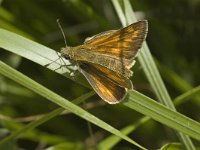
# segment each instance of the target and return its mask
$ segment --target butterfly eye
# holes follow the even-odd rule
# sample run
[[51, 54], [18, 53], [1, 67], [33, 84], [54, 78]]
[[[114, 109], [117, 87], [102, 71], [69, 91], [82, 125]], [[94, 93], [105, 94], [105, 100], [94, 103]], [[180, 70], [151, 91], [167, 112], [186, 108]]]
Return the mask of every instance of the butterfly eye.
[[68, 60], [72, 59], [70, 58], [69, 55], [65, 55], [64, 58]]

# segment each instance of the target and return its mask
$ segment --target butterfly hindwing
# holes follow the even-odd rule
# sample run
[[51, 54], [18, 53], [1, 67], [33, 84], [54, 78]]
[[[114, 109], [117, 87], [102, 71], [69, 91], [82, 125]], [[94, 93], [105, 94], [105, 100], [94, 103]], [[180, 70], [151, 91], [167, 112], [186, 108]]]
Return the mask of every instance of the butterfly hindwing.
[[110, 70], [106, 68], [99, 65], [87, 63], [81, 63], [79, 66], [80, 72], [84, 75], [91, 85], [96, 92], [102, 99], [111, 104], [117, 103], [121, 100], [123, 99], [123, 98], [126, 94], [127, 88], [132, 89], [132, 82], [128, 79], [123, 78], [114, 73]]

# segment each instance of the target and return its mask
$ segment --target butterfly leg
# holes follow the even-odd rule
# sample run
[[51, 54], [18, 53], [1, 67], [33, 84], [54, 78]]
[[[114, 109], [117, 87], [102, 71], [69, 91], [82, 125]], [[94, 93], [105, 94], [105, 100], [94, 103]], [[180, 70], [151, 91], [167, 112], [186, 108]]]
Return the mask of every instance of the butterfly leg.
[[78, 70], [75, 70], [71, 72], [70, 75], [72, 77], [74, 77], [78, 75], [79, 74]]
[[76, 65], [74, 65], [78, 68], [75, 68], [75, 69], [71, 71], [70, 75], [75, 81], [76, 76], [80, 75], [79, 74], [78, 66]]

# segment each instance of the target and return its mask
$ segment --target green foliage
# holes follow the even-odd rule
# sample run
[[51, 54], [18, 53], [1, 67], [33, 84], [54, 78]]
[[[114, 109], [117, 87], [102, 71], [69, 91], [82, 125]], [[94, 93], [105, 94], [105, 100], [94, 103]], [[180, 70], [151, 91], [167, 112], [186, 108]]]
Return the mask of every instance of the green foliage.
[[[199, 63], [198, 37], [200, 30], [198, 22], [199, 2], [195, 1], [137, 1], [119, 0], [108, 1], [86, 0], [41, 1], [37, 0], [16, 0], [14, 4], [12, 0], [5, 0], [1, 2], [0, 13], [0, 75], [0, 120], [0, 149], [53, 149], [57, 150], [64, 149], [144, 149], [181, 149], [185, 146], [188, 150], [199, 146], [200, 128], [198, 121], [200, 103], [199, 95], [200, 91], [199, 84], [200, 78], [199, 71], [200, 61]], [[132, 23], [135, 19], [132, 8], [136, 11], [136, 19], [147, 19], [149, 23], [149, 30], [147, 42], [151, 52], [156, 59], [156, 63], [165, 82], [165, 87], [146, 44], [138, 55], [138, 61], [133, 68], [134, 73], [133, 82], [136, 91], [130, 91], [126, 99], [120, 105], [109, 105], [102, 102], [94, 93], [82, 75], [71, 77], [70, 72], [74, 70], [73, 66], [59, 68], [61, 62], [55, 49], [60, 52], [60, 48], [65, 46], [62, 35], [55, 20], [59, 18], [67, 39], [67, 45], [80, 45], [85, 38], [106, 30], [119, 28], [121, 22], [123, 26]], [[98, 126], [92, 125], [92, 136], [86, 120]], [[175, 135], [179, 132], [189, 135], [192, 139], [180, 133], [180, 138]], [[161, 101], [166, 107], [152, 100], [154, 99]], [[174, 111], [175, 105], [180, 114]], [[71, 63], [64, 59], [66, 65]], [[173, 105], [170, 97], [175, 100]]]

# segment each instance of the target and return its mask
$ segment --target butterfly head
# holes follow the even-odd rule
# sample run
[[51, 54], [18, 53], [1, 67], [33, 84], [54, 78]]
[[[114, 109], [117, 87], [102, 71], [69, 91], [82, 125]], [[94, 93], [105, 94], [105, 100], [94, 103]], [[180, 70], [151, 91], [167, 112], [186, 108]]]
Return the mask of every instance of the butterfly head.
[[63, 48], [62, 47], [60, 52], [62, 57], [63, 57], [68, 60], [72, 59], [72, 54], [71, 47], [70, 47], [66, 46], [68, 47]]

